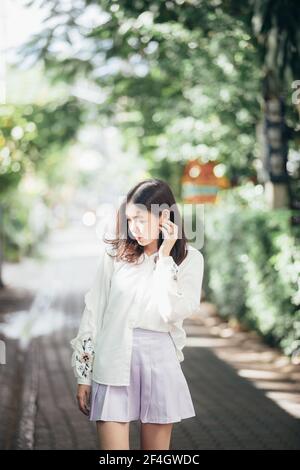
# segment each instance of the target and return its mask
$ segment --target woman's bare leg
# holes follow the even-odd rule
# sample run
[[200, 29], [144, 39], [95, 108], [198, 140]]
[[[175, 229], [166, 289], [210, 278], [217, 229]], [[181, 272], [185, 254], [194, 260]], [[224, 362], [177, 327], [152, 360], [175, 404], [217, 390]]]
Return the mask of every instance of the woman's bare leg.
[[140, 441], [142, 450], [169, 450], [170, 443], [173, 423], [160, 424], [152, 423], [141, 423], [141, 437]]
[[124, 422], [102, 421], [96, 421], [100, 448], [102, 450], [129, 450], [129, 422]]

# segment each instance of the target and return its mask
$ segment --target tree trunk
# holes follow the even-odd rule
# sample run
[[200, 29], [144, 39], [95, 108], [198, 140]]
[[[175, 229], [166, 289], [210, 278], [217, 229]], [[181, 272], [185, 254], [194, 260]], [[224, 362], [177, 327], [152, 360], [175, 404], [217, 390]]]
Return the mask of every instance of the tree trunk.
[[290, 207], [289, 175], [287, 171], [288, 143], [288, 127], [285, 120], [285, 108], [283, 99], [280, 94], [276, 89], [276, 84], [271, 74], [265, 76], [264, 87], [263, 116], [261, 128], [263, 175], [265, 186], [267, 200], [270, 208]]

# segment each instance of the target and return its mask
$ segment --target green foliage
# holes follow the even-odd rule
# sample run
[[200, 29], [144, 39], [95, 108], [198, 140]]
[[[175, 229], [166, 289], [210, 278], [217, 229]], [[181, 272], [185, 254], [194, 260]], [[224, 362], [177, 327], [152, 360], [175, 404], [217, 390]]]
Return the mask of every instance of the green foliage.
[[16, 184], [21, 178], [24, 172], [29, 169], [42, 173], [49, 153], [53, 152], [53, 149], [61, 149], [75, 137], [78, 128], [81, 122], [81, 110], [76, 100], [72, 99], [61, 103], [49, 103], [43, 106], [33, 105], [18, 106], [8, 105], [1, 106], [0, 121], [0, 184], [1, 192], [5, 192], [11, 184]]
[[[34, 104], [30, 105], [2, 105], [0, 109], [0, 189], [1, 227], [4, 242], [5, 258], [10, 259], [15, 259], [32, 251], [42, 235], [47, 233], [46, 226], [42, 234], [36, 233], [29, 221], [31, 212], [36, 202], [41, 198], [44, 204], [50, 202], [54, 190], [65, 181], [66, 175], [63, 170], [65, 164], [67, 147], [75, 138], [78, 128], [82, 122], [82, 108], [76, 99], [66, 99], [62, 101], [46, 103], [42, 106]], [[29, 187], [27, 191], [23, 183], [29, 177]]]
[[[21, 50], [22, 60], [42, 60], [52, 79], [73, 82], [83, 76], [97, 85], [107, 97], [97, 112], [109, 115], [113, 122], [123, 129], [126, 136], [134, 136], [143, 157], [158, 164], [165, 159], [175, 162], [181, 162], [196, 157], [213, 160], [218, 158], [225, 163], [227, 176], [231, 178], [252, 176], [256, 173], [253, 165], [255, 146], [255, 125], [259, 112], [260, 68], [249, 25], [227, 12], [228, 5], [201, 3], [201, 9], [195, 3], [180, 5], [175, 2], [116, 2], [79, 0], [76, 8], [71, 9], [52, 0], [48, 1], [49, 15], [45, 22], [45, 28]], [[58, 53], [59, 45], [65, 39], [67, 46], [63, 53]], [[99, 20], [88, 26], [86, 18], [90, 15]], [[76, 36], [82, 40], [75, 45], [71, 38]]]
[[[145, 0], [137, 1], [77, 0], [75, 6], [66, 2], [31, 0], [30, 4], [43, 5], [48, 11], [42, 31], [20, 50], [22, 61], [42, 61], [49, 75], [54, 81], [73, 82], [83, 77], [97, 85], [106, 98], [96, 111], [107, 116], [122, 129], [126, 135], [134, 136], [142, 156], [158, 162], [165, 158], [176, 162], [198, 157], [208, 160], [218, 159], [224, 163], [227, 176], [236, 182], [251, 178], [256, 172], [253, 163], [257, 154], [256, 148], [255, 125], [259, 119], [262, 83], [267, 67], [285, 79], [283, 89], [289, 99], [291, 92], [288, 71], [298, 79], [300, 41], [297, 29], [300, 8], [296, 1], [289, 2], [288, 7], [284, 0], [262, 0], [239, 2], [228, 0], [221, 2]], [[291, 100], [287, 99], [289, 113]], [[272, 41], [275, 33], [278, 40]], [[293, 125], [298, 116], [293, 116]]]
[[209, 285], [211, 298], [217, 305], [221, 315], [227, 318], [236, 317], [242, 323], [257, 330], [270, 344], [280, 346], [286, 354], [291, 354], [300, 346], [300, 299], [299, 295], [300, 279], [300, 267], [299, 246], [290, 229], [290, 210], [271, 210], [266, 209], [261, 187], [250, 184], [243, 187], [224, 191], [218, 203], [210, 208], [205, 221], [205, 250], [209, 273]]
[[157, 162], [150, 160], [148, 166], [151, 177], [164, 179], [170, 185], [177, 200], [181, 200], [181, 191], [182, 187], [181, 183], [182, 173], [183, 175], [184, 162], [175, 163], [166, 158]]
[[60, 103], [49, 103], [43, 106], [33, 105], [18, 106], [8, 105], [2, 105], [0, 112], [0, 196], [13, 187], [16, 187], [21, 180], [26, 171], [33, 171], [44, 175], [45, 178], [50, 177], [48, 156], [55, 151], [60, 151], [62, 160], [65, 145], [71, 141], [75, 137], [77, 130], [81, 123], [81, 109], [78, 105], [78, 101], [73, 99]]
[[[37, 203], [43, 203], [32, 194], [21, 194], [17, 191], [13, 191], [6, 194], [0, 209], [1, 235], [3, 244], [2, 248], [4, 252], [6, 260], [13, 261], [19, 261], [25, 255], [39, 255], [39, 244], [49, 232], [48, 220], [47, 218], [46, 207], [44, 204], [44, 218], [40, 212], [37, 220], [34, 220], [33, 215], [34, 208]], [[38, 222], [38, 231], [35, 223]]]

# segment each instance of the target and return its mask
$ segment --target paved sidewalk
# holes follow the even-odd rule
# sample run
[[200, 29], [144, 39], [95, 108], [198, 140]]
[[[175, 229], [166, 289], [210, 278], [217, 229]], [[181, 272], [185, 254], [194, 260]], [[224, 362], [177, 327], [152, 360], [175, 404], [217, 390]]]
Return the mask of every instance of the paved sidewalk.
[[[300, 449], [300, 367], [292, 364], [278, 352], [265, 346], [254, 333], [235, 332], [215, 315], [210, 305], [204, 303], [201, 317], [184, 321], [189, 343], [184, 349], [185, 360], [181, 364], [190, 388], [197, 415], [174, 425], [171, 444], [171, 449]], [[27, 315], [31, 318], [32, 337], [25, 350], [20, 350], [16, 339], [7, 339], [8, 363], [0, 368], [1, 390], [0, 401], [0, 448], [63, 449], [98, 449], [95, 426], [77, 409], [75, 380], [70, 365], [71, 352], [69, 341], [76, 333], [84, 304], [83, 295], [90, 284], [95, 268], [95, 256], [76, 256], [72, 253], [61, 255], [65, 241], [58, 236], [51, 243], [60, 245], [62, 249], [59, 255], [54, 251], [41, 272], [41, 265], [37, 264], [35, 276], [40, 278], [41, 285], [37, 292], [37, 300]], [[6, 276], [10, 281], [27, 282], [26, 270], [28, 265], [21, 267], [7, 266]], [[139, 422], [131, 422], [131, 448], [139, 449]], [[19, 277], [13, 276], [17, 268]], [[42, 325], [43, 335], [38, 336]]]

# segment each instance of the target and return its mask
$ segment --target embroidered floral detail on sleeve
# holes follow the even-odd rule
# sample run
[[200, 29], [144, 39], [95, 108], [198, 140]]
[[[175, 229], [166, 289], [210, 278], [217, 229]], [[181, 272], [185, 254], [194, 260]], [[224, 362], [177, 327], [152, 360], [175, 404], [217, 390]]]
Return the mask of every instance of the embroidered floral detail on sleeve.
[[92, 373], [93, 358], [95, 353], [93, 346], [91, 337], [86, 338], [88, 339], [83, 340], [82, 345], [82, 351], [75, 354], [75, 356], [76, 368], [80, 376], [87, 378], [88, 378], [89, 374]]

